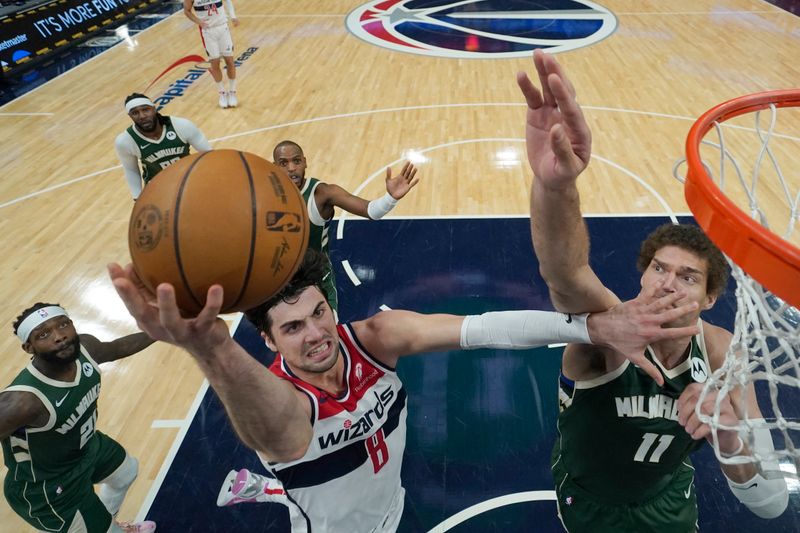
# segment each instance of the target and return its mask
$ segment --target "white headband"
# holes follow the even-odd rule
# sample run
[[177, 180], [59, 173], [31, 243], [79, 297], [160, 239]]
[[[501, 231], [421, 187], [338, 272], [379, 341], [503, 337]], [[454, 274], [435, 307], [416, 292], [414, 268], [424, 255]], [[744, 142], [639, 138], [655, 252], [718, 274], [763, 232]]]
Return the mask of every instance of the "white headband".
[[138, 97], [126, 102], [125, 107], [127, 113], [130, 113], [131, 110], [136, 107], [145, 105], [148, 106], [155, 107], [154, 103], [150, 99], [146, 97]]
[[23, 320], [17, 329], [17, 335], [23, 344], [28, 341], [31, 331], [46, 321], [59, 316], [68, 316], [67, 312], [60, 306], [47, 306], [33, 312]]

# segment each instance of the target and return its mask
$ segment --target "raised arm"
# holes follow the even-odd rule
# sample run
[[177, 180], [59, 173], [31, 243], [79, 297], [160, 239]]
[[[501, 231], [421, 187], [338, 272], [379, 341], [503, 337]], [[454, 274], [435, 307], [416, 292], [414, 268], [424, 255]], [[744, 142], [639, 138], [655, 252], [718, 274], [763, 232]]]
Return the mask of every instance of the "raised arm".
[[289, 383], [276, 377], [252, 357], [230, 337], [226, 324], [217, 317], [223, 301], [222, 287], [216, 284], [208, 290], [206, 307], [194, 318], [183, 318], [176, 304], [174, 289], [169, 283], [157, 286], [157, 297], [145, 289], [130, 265], [124, 269], [113, 263], [108, 269], [116, 290], [141, 329], [154, 339], [168, 342], [183, 348], [193, 357], [224, 405], [237, 434], [244, 443], [272, 460], [287, 462], [303, 456], [311, 440], [310, 405]]
[[540, 271], [549, 288], [554, 306], [562, 312], [592, 312], [607, 309], [619, 301], [598, 279], [588, 262], [589, 240], [581, 212], [576, 180], [588, 165], [591, 153], [591, 133], [575, 97], [575, 90], [560, 66], [554, 58], [538, 50], [533, 54], [541, 89], [537, 89], [525, 73], [518, 73], [517, 81], [528, 105], [526, 120], [526, 145], [529, 162], [534, 174], [531, 195], [531, 230], [534, 248], [540, 264]]
[[145, 333], [139, 332], [122, 337], [109, 342], [104, 342], [91, 335], [85, 334], [80, 334], [80, 341], [89, 351], [93, 359], [98, 363], [108, 362], [124, 358], [135, 354], [143, 350], [149, 346], [155, 341]]
[[403, 197], [418, 183], [417, 170], [411, 162], [406, 162], [398, 175], [392, 176], [391, 168], [387, 167], [385, 180], [387, 193], [383, 196], [371, 202], [352, 194], [337, 185], [329, 184], [320, 184], [315, 191], [315, 200], [320, 213], [326, 220], [333, 216], [334, 208], [338, 207], [350, 213], [374, 220], [378, 220], [390, 212]]

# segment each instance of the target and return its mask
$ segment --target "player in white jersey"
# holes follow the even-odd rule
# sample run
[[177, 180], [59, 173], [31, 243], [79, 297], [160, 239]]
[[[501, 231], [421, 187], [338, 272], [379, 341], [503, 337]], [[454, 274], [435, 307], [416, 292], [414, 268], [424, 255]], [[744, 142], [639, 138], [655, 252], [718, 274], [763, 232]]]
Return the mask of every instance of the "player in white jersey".
[[[209, 70], [215, 82], [219, 95], [219, 107], [224, 108], [238, 106], [236, 87], [236, 68], [233, 56], [233, 43], [230, 30], [228, 26], [228, 15], [234, 26], [238, 26], [239, 22], [234, 11], [232, 0], [222, 0], [183, 0], [184, 15], [200, 27], [201, 39], [211, 66]], [[226, 92], [220, 65], [220, 58], [224, 58], [230, 88]]]
[[229, 480], [231, 496], [239, 501], [281, 501], [290, 505], [294, 531], [348, 531], [371, 532], [395, 531], [402, 513], [404, 494], [399, 481], [405, 441], [406, 393], [394, 370], [401, 356], [445, 350], [487, 348], [520, 349], [581, 339], [639, 356], [647, 343], [675, 335], [695, 334], [696, 326], [663, 330], [660, 325], [693, 310], [693, 304], [676, 308], [672, 305], [684, 294], [671, 294], [655, 300], [653, 289], [604, 313], [579, 316], [537, 311], [506, 311], [466, 317], [444, 314], [425, 314], [391, 309], [352, 323], [338, 325], [320, 287], [326, 259], [311, 249], [297, 273], [281, 292], [246, 314], [261, 331], [268, 347], [279, 355], [269, 373], [232, 338], [224, 321], [217, 318], [224, 297], [221, 285], [209, 288], [205, 308], [195, 318], [184, 318], [176, 305], [173, 286], [163, 283], [154, 295], [143, 286], [132, 267], [108, 266], [115, 288], [139, 326], [152, 337], [184, 347], [195, 359], [222, 402], [240, 439], [255, 451], [280, 480], [259, 484], [259, 478], [245, 475]]

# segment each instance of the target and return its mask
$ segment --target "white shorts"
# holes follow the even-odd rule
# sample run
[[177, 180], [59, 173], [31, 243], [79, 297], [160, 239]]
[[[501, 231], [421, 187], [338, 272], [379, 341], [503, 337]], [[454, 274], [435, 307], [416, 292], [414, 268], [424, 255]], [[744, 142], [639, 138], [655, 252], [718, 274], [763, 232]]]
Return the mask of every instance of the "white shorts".
[[205, 29], [200, 28], [201, 38], [209, 59], [217, 59], [221, 57], [233, 57], [233, 46], [231, 34], [227, 23]]

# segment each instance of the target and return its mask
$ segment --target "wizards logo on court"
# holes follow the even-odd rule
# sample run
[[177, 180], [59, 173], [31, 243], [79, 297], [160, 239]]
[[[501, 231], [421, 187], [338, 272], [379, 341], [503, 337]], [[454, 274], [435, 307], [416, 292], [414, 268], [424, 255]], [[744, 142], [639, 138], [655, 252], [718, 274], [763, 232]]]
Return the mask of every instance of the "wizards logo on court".
[[609, 36], [616, 28], [618, 19], [607, 9], [590, 1], [578, 0], [380, 0], [369, 2], [357, 8], [347, 16], [346, 25], [351, 33], [369, 43], [396, 51], [447, 58], [498, 58], [527, 57], [537, 47], [552, 53], [576, 49], [593, 44]]

